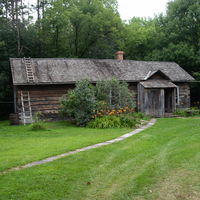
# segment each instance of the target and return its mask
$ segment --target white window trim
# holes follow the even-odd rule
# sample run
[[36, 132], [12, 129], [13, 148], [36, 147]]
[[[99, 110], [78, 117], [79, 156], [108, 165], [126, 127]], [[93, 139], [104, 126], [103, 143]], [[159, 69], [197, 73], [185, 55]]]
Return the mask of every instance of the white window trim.
[[179, 86], [177, 86], [176, 89], [176, 105], [179, 105]]

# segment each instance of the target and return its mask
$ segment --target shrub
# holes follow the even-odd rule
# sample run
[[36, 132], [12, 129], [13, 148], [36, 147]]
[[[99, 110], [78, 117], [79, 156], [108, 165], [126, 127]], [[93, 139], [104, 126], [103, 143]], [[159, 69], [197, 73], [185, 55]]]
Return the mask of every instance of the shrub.
[[129, 128], [135, 127], [136, 123], [136, 121], [135, 120], [128, 117], [120, 116], [120, 119], [122, 127], [131, 127]]
[[46, 128], [44, 124], [45, 120], [41, 119], [45, 116], [40, 112], [42, 111], [37, 111], [32, 118], [33, 122], [31, 126], [31, 130], [35, 131], [38, 130], [46, 130]]
[[94, 89], [92, 85], [90, 84], [88, 79], [86, 79], [82, 81], [78, 81], [74, 90], [70, 90], [67, 94], [62, 96], [60, 99], [60, 105], [59, 114], [62, 118], [65, 115], [75, 118], [76, 124], [79, 126], [85, 126], [88, 121], [89, 121], [91, 117], [96, 104], [95, 105]]
[[117, 78], [114, 77], [107, 80], [104, 80], [98, 81], [94, 89], [95, 91], [95, 96], [97, 101], [104, 101], [107, 106], [111, 109], [112, 108], [117, 109], [118, 105], [120, 107], [126, 107], [135, 108], [136, 106], [134, 99], [135, 93], [130, 91], [128, 88], [128, 85], [124, 80], [121, 84]]
[[[199, 110], [199, 108], [197, 107], [191, 107], [190, 110]], [[193, 111], [193, 115], [199, 115], [199, 111], [195, 111], [194, 113]]]
[[143, 119], [145, 116], [145, 114], [140, 112], [134, 112], [133, 114], [135, 118], [139, 119]]
[[[76, 124], [79, 126], [85, 126], [90, 119], [93, 118], [101, 117], [109, 115], [109, 116], [113, 115], [120, 116], [130, 112], [133, 112], [135, 107], [134, 96], [135, 94], [129, 91], [127, 82], [120, 83], [116, 78], [113, 78], [108, 80], [104, 80], [97, 82], [96, 86], [89, 84], [89, 80], [87, 79], [77, 82], [74, 90], [70, 90], [67, 94], [62, 96], [60, 99], [60, 105], [59, 114], [62, 118], [65, 115], [75, 118]], [[119, 118], [113, 118], [108, 126], [113, 126], [114, 123], [118, 128], [120, 123], [127, 124], [131, 124], [128, 126], [132, 126], [132, 122], [124, 122], [121, 118], [121, 122]], [[98, 126], [104, 127], [103, 123], [104, 124], [108, 124], [102, 119], [101, 125]]]
[[183, 110], [181, 109], [176, 109], [174, 113], [175, 115], [179, 115], [183, 117], [187, 117], [189, 115], [187, 113], [188, 109]]
[[98, 118], [98, 117], [93, 120], [92, 120], [87, 123], [87, 127], [92, 128], [97, 128], [101, 129], [108, 128], [116, 128], [131, 127], [129, 128], [135, 127], [136, 122], [134, 120], [127, 117], [121, 116], [103, 116], [105, 117]]

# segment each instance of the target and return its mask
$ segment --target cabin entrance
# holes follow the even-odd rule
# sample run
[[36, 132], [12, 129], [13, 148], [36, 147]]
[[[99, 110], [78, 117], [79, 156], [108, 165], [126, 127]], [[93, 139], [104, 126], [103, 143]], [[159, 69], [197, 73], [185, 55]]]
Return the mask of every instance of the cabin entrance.
[[175, 112], [175, 103], [174, 92], [174, 88], [168, 88], [164, 90], [165, 102], [165, 113], [171, 113]]
[[174, 113], [176, 108], [176, 100], [175, 91], [176, 85], [169, 81], [165, 80], [147, 80], [149, 81], [144, 81], [139, 83], [138, 86], [137, 94], [138, 104], [138, 109], [142, 112], [146, 113], [146, 115], [154, 116], [157, 117], [161, 117], [165, 116], [166, 113]]

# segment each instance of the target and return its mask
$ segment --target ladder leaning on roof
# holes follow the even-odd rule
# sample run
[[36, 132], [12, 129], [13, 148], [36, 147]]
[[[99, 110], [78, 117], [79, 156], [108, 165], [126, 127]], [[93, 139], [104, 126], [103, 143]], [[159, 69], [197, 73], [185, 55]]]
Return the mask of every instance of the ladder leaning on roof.
[[27, 78], [28, 82], [35, 82], [34, 75], [33, 74], [33, 70], [31, 65], [30, 56], [29, 58], [25, 58], [24, 56], [24, 61], [26, 69]]
[[28, 123], [32, 123], [32, 114], [31, 107], [30, 98], [29, 91], [25, 94], [23, 94], [22, 90], [21, 93], [21, 102], [22, 106], [21, 119], [24, 125], [26, 125]]

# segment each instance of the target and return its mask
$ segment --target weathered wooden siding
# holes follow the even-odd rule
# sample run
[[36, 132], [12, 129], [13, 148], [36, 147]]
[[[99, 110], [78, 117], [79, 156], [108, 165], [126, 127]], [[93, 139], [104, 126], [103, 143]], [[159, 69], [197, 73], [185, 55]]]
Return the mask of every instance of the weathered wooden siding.
[[[38, 85], [22, 86], [18, 86], [17, 89], [17, 103], [16, 108], [18, 113], [22, 112], [21, 111], [21, 91], [25, 94], [26, 94], [28, 90], [29, 92], [31, 103], [32, 114], [36, 113], [37, 111], [41, 111], [43, 114], [45, 118], [51, 118], [54, 120], [59, 120], [57, 108], [59, 108], [59, 99], [62, 95], [67, 94], [68, 90], [70, 89], [74, 89], [76, 85], [72, 84], [70, 85]], [[137, 83], [129, 83], [129, 89], [134, 92], [136, 93], [134, 99], [136, 102], [137, 94]]]
[[134, 100], [136, 103], [137, 101], [137, 83], [135, 82], [131, 82], [133, 83], [127, 83], [129, 84], [128, 89], [135, 93]]
[[137, 99], [138, 101], [138, 107], [139, 111], [145, 113], [146, 115], [155, 116], [159, 117], [164, 116], [165, 111], [164, 96], [164, 89], [145, 89], [139, 82], [137, 87], [138, 93]]
[[164, 89], [145, 89], [145, 111], [147, 115], [161, 117], [162, 115], [163, 117], [165, 112], [164, 109]]
[[176, 105], [176, 108], [183, 109], [190, 108], [190, 84], [187, 82], [174, 82], [175, 85], [179, 86], [179, 103], [180, 104]]
[[18, 100], [17, 104], [19, 114], [21, 111], [21, 91], [25, 94], [28, 90], [30, 96], [32, 113], [34, 114], [35, 112], [40, 111], [43, 113], [46, 118], [51, 118], [54, 120], [58, 120], [58, 112], [56, 108], [59, 108], [59, 98], [63, 95], [67, 93], [69, 89], [74, 89], [75, 86], [73, 85], [36, 85], [32, 86], [18, 86]]
[[168, 80], [168, 78], [162, 74], [158, 72], [156, 73], [149, 78], [149, 79], [162, 80]]
[[145, 112], [145, 92], [143, 91], [145, 91], [143, 86], [139, 83], [138, 82], [137, 89], [137, 103], [138, 105], [137, 106], [139, 111], [141, 112]]

